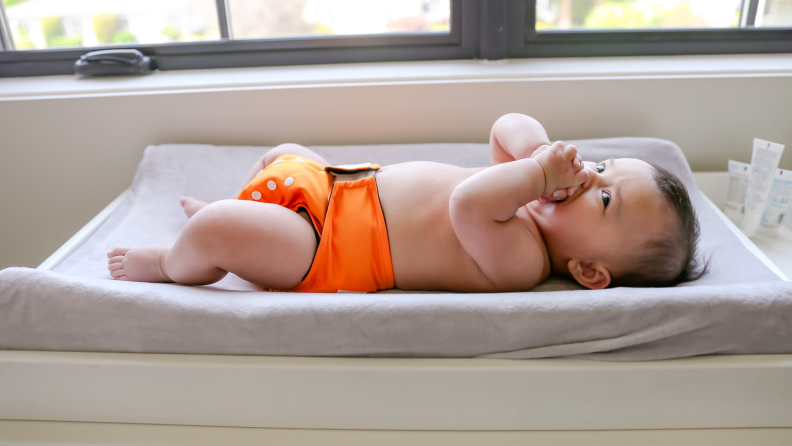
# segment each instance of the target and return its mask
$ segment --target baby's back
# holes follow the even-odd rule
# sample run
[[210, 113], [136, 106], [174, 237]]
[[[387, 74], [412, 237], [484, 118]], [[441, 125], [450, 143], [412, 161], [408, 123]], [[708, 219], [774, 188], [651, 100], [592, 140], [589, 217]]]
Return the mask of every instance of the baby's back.
[[[495, 289], [472, 258], [461, 245], [451, 223], [449, 212], [449, 199], [456, 186], [483, 168], [465, 168], [433, 162], [410, 162], [383, 167], [376, 175], [380, 198], [388, 230], [396, 287], [402, 289], [441, 290], [479, 292], [500, 291]], [[540, 241], [541, 237], [529, 214], [521, 208], [517, 215], [524, 225], [514, 226], [516, 230], [528, 230]]]

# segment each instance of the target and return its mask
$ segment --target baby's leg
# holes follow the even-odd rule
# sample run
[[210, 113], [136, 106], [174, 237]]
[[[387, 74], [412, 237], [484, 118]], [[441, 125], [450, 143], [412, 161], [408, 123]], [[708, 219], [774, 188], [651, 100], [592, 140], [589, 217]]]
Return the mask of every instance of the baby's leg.
[[198, 211], [207, 205], [209, 203], [190, 197], [181, 197], [180, 202], [187, 217], [190, 218]]
[[296, 213], [279, 205], [241, 200], [222, 200], [208, 205], [195, 214], [188, 222], [172, 248], [117, 248], [108, 253], [110, 274], [116, 279], [151, 282], [174, 282], [193, 285], [214, 283], [222, 278], [229, 272], [265, 288], [288, 289], [298, 285], [309, 269], [318, 246], [312, 226]]
[[[266, 152], [253, 166], [245, 178], [241, 186], [232, 198], [236, 198], [244, 187], [262, 170], [280, 156], [285, 154], [289, 154], [306, 157], [324, 166], [330, 165], [327, 161], [318, 154], [300, 145], [291, 143], [286, 143], [275, 147]], [[189, 219], [199, 210], [209, 203], [190, 197], [182, 197], [180, 201], [185, 213]]]
[[304, 157], [316, 162], [323, 166], [330, 165], [325, 159], [318, 154], [303, 146], [291, 143], [286, 143], [275, 147], [266, 152], [253, 166], [245, 178], [241, 186], [234, 197], [235, 198], [248, 183], [253, 180], [260, 171], [277, 159], [280, 155], [289, 154]]

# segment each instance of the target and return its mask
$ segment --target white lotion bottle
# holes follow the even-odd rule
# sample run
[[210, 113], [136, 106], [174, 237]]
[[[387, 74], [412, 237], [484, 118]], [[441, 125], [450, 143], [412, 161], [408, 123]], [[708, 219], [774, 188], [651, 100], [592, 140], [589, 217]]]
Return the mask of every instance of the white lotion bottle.
[[771, 236], [776, 235], [792, 200], [792, 170], [777, 169], [770, 192], [767, 206], [763, 215], [759, 234]]
[[724, 211], [725, 215], [734, 223], [739, 226], [742, 222], [745, 206], [745, 199], [750, 178], [751, 167], [750, 164], [740, 162], [733, 160], [728, 160], [728, 168], [729, 180]]
[[767, 202], [771, 186], [785, 146], [756, 138], [754, 142], [751, 163], [751, 174], [750, 183], [746, 194], [745, 211], [741, 229], [749, 237], [753, 236], [760, 225]]

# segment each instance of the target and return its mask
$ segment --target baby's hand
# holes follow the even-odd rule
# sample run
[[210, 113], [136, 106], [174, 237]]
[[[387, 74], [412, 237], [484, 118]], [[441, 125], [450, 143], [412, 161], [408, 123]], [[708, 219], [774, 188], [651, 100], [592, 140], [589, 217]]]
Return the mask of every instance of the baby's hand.
[[574, 194], [580, 186], [588, 180], [588, 171], [584, 169], [583, 163], [574, 145], [567, 145], [562, 141], [557, 141], [534, 158], [542, 166], [545, 176], [545, 187], [542, 197], [551, 201], [561, 201]]

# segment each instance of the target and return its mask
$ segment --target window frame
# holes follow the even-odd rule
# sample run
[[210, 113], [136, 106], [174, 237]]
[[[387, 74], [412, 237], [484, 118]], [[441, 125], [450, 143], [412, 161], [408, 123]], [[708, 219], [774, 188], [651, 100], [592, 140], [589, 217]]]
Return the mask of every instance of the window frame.
[[4, 51], [14, 50], [13, 45], [13, 40], [10, 33], [7, 24], [4, 2], [0, 0], [0, 52], [6, 52]]
[[[747, 27], [730, 29], [703, 29], [625, 30], [556, 30], [539, 32], [535, 30], [536, 10], [536, 0], [524, 2], [510, 2], [509, 51], [510, 57], [530, 58], [541, 57], [590, 57], [623, 56], [684, 55], [774, 53], [792, 52], [792, 28], [753, 28], [759, 0], [745, 0], [744, 12], [747, 16]], [[516, 24], [524, 19], [525, 26], [520, 27]]]
[[[449, 34], [419, 33], [404, 33], [385, 35], [287, 37], [274, 39], [232, 40], [227, 0], [215, 0], [222, 39], [214, 41], [160, 44], [111, 45], [86, 48], [0, 51], [0, 77], [53, 75], [73, 73], [74, 62], [86, 53], [104, 49], [134, 48], [151, 57], [158, 70], [171, 70], [317, 64], [472, 59], [495, 60], [509, 58], [623, 56], [729, 54], [762, 53], [792, 53], [792, 28], [686, 29], [662, 30], [561, 30], [537, 32], [535, 28], [536, 0], [451, 0], [451, 28]], [[0, 0], [0, 47], [9, 48], [11, 42]], [[752, 25], [759, 0], [745, 0], [748, 20]]]
[[[166, 70], [317, 64], [422, 60], [467, 59], [476, 57], [479, 0], [451, 0], [451, 24], [449, 33], [432, 33], [418, 32], [387, 35], [325, 36], [300, 36], [269, 39], [220, 40], [199, 42], [158, 44], [106, 45], [85, 48], [49, 49], [18, 51], [0, 51], [0, 77], [73, 74], [75, 61], [88, 52], [110, 49], [133, 48], [152, 58], [158, 70]], [[227, 26], [221, 21], [221, 33], [230, 34]], [[218, 9], [223, 0], [218, 0]]]

